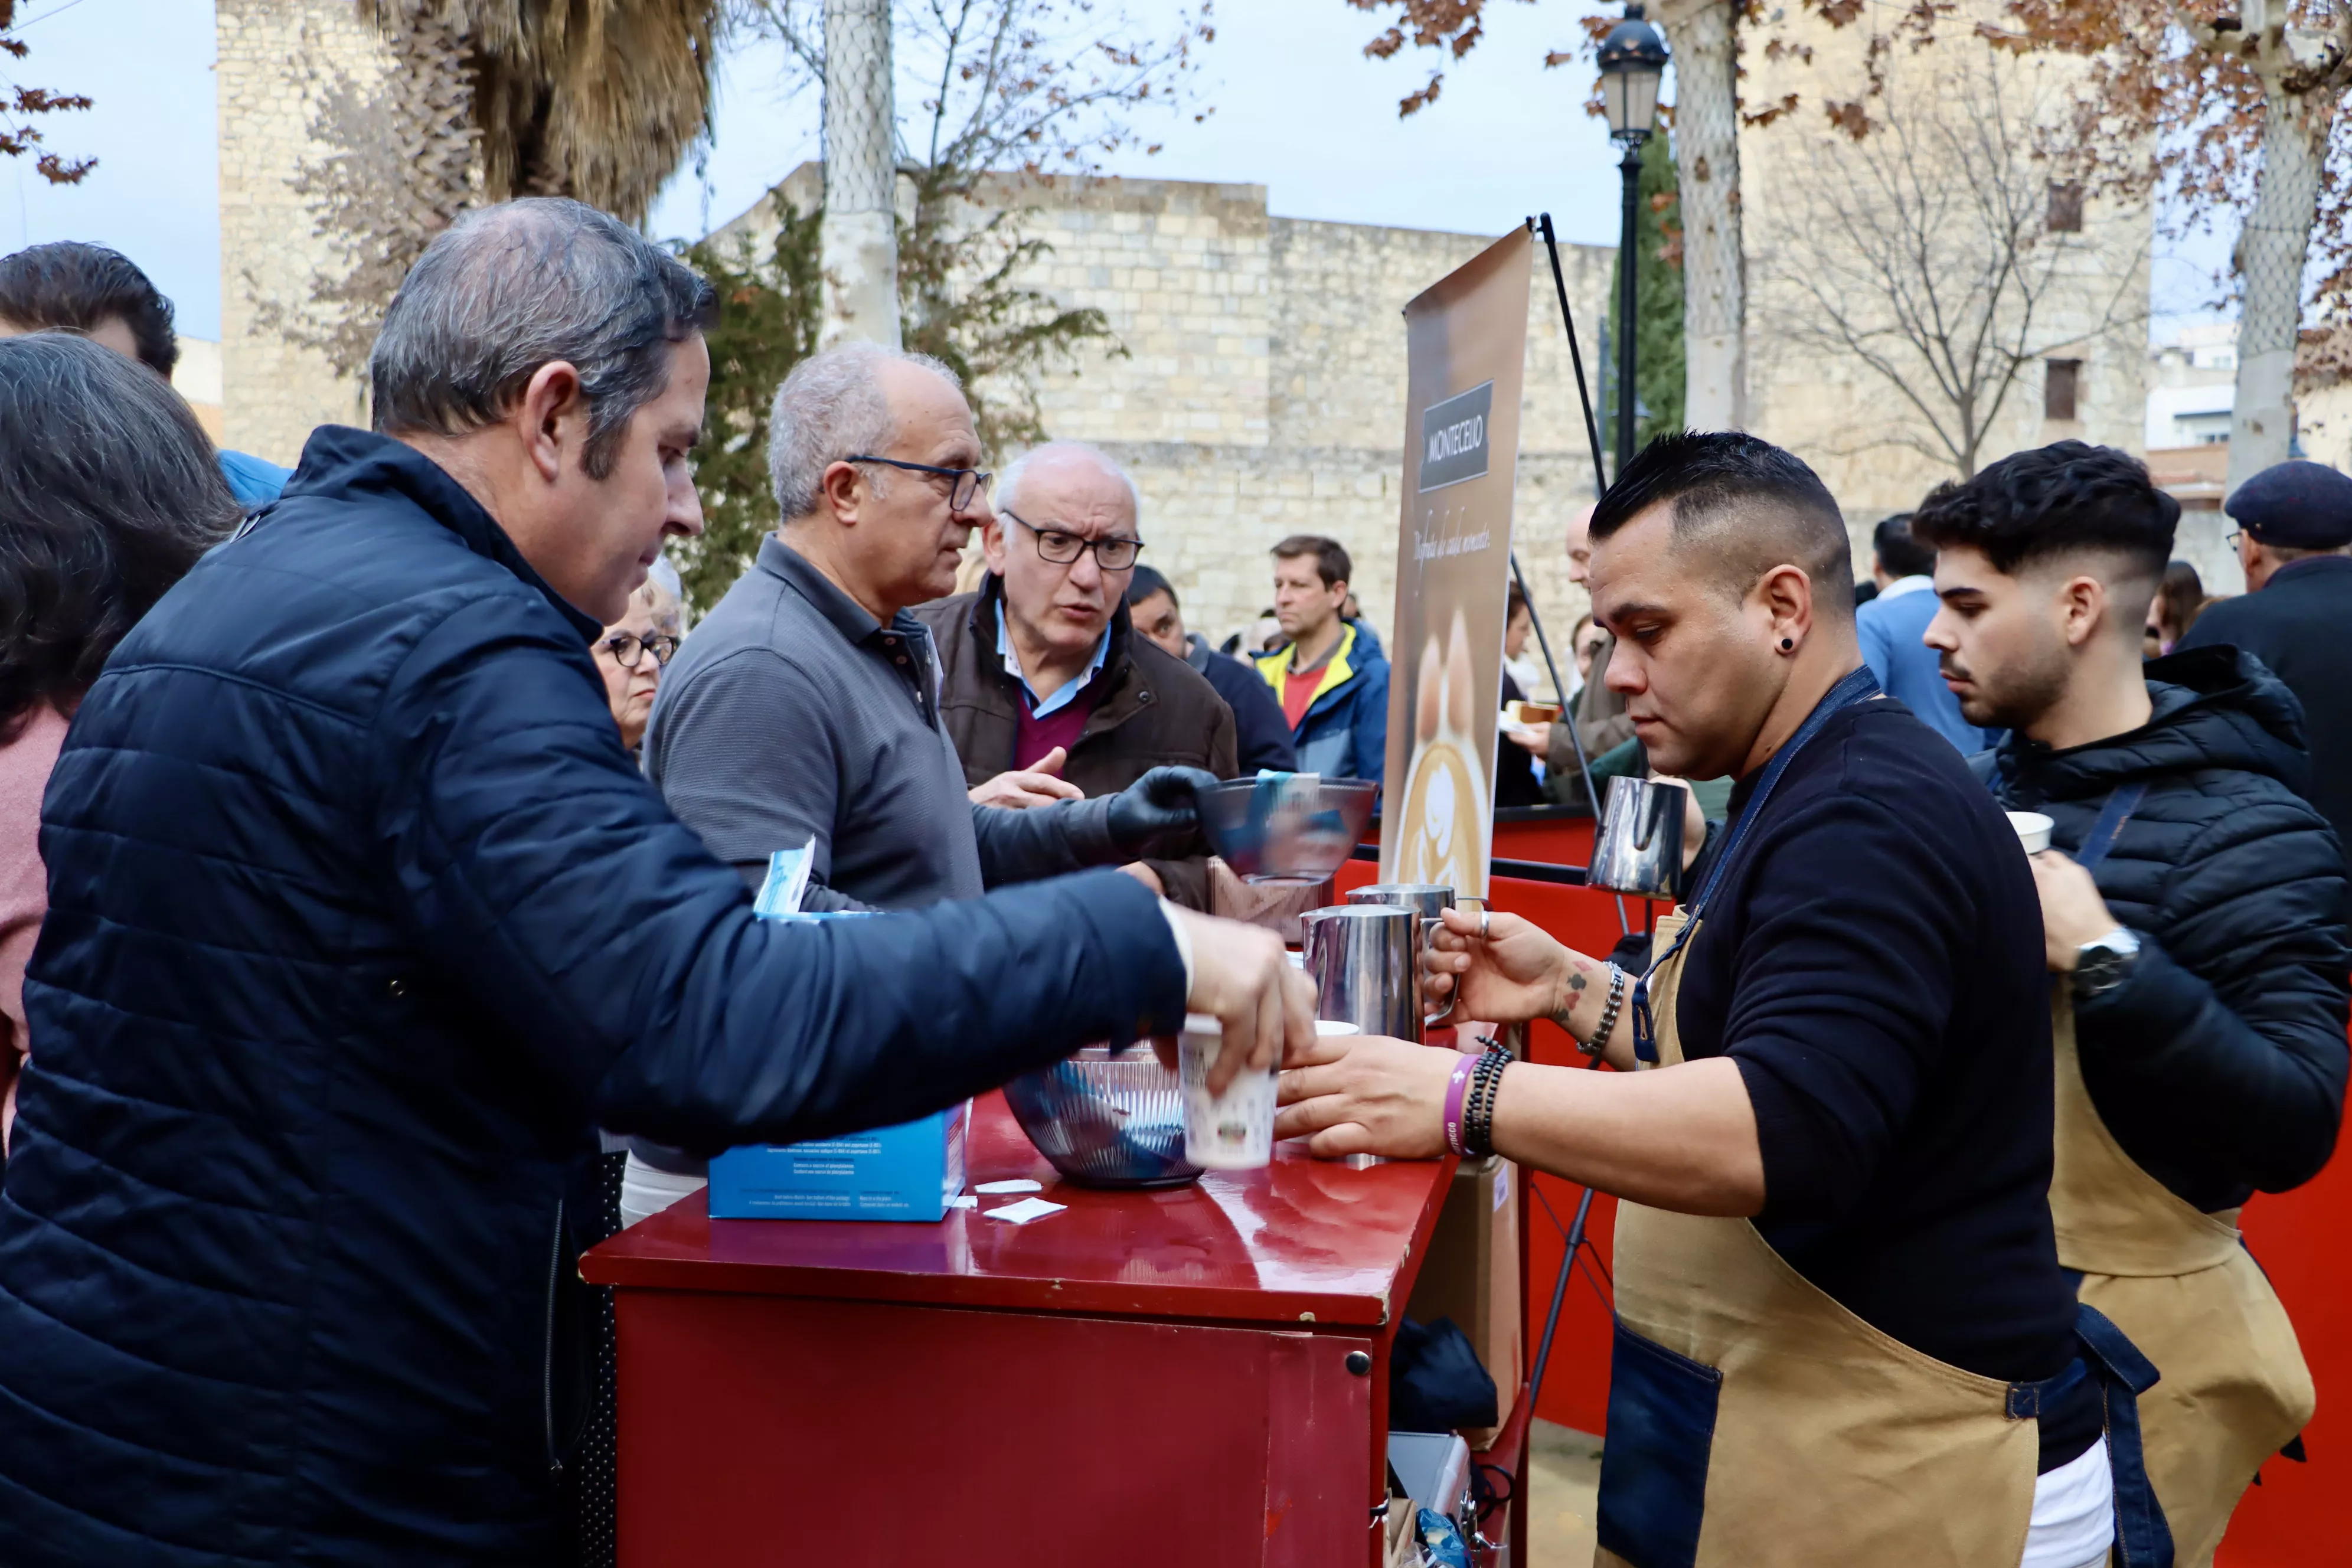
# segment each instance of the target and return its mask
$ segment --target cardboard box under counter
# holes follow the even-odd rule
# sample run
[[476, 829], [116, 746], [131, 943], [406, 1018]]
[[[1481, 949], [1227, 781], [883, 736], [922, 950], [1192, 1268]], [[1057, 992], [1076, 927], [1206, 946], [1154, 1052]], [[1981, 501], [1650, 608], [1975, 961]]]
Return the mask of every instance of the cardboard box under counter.
[[1519, 1267], [1517, 1178], [1514, 1164], [1498, 1154], [1483, 1161], [1460, 1164], [1453, 1177], [1439, 1219], [1406, 1309], [1406, 1316], [1422, 1324], [1446, 1316], [1463, 1331], [1497, 1386], [1497, 1427], [1462, 1432], [1473, 1450], [1486, 1447], [1510, 1415], [1525, 1373]]

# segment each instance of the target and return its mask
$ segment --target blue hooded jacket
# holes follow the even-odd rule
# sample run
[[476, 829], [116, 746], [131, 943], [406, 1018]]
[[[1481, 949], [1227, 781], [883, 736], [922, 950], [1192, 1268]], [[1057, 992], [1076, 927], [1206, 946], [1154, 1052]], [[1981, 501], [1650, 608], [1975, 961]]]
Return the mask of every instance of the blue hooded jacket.
[[[1391, 668], [1375, 637], [1365, 635], [1355, 623], [1343, 624], [1341, 640], [1326, 665], [1310, 704], [1293, 731], [1298, 771], [1381, 783], [1384, 773]], [[1289, 644], [1254, 659], [1256, 670], [1280, 703], [1290, 655]]]
[[1178, 1024], [1184, 965], [1153, 899], [1130, 879], [1105, 870], [916, 914], [818, 927], [756, 921], [742, 881], [670, 816], [624, 752], [587, 645], [599, 628], [551, 592], [472, 497], [421, 453], [373, 435], [324, 427], [276, 508], [199, 564], [123, 642], [79, 711], [46, 795], [42, 838], [51, 906], [25, 987], [34, 1045], [0, 1197], [0, 1563], [30, 1565], [539, 1563], [563, 1558], [562, 1479], [573, 1425], [575, 1268], [566, 1204], [600, 1125], [697, 1149], [835, 1134], [911, 1119], [1056, 1058], [1083, 1041]]

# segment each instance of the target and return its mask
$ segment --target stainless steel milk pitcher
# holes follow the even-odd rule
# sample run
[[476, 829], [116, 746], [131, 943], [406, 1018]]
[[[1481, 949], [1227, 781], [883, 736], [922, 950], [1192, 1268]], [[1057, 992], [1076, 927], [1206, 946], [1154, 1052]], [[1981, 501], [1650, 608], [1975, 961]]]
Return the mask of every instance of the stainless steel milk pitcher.
[[1422, 946], [1422, 918], [1416, 910], [1385, 905], [1351, 904], [1315, 910], [1302, 918], [1304, 966], [1318, 990], [1318, 1017], [1353, 1024], [1363, 1033], [1418, 1041], [1422, 1037], [1422, 1004], [1418, 961]]
[[1683, 890], [1685, 823], [1689, 789], [1684, 783], [1620, 776], [1610, 779], [1605, 809], [1596, 832], [1594, 850], [1587, 877], [1588, 888], [1667, 901], [1680, 900]]

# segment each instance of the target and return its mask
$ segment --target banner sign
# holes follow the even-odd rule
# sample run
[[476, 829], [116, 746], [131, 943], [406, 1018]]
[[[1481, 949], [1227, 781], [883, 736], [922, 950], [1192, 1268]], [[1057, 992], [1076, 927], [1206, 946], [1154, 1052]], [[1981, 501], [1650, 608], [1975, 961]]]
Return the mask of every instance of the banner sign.
[[1382, 880], [1448, 884], [1462, 897], [1483, 897], [1487, 887], [1513, 500], [1532, 263], [1532, 241], [1523, 228], [1506, 237], [1414, 300], [1405, 310], [1410, 367], [1381, 857]]

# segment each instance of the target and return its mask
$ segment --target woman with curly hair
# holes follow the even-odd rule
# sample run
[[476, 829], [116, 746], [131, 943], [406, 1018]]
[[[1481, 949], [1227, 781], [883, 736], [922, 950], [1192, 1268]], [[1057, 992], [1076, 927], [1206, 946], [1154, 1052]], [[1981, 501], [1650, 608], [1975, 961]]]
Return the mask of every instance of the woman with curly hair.
[[38, 835], [43, 792], [74, 710], [121, 637], [205, 551], [236, 528], [241, 510], [216, 466], [215, 450], [185, 403], [161, 376], [77, 332], [46, 331], [0, 341], [0, 1147], [13, 1124], [17, 1079], [28, 1048], [21, 984], [47, 906]]

